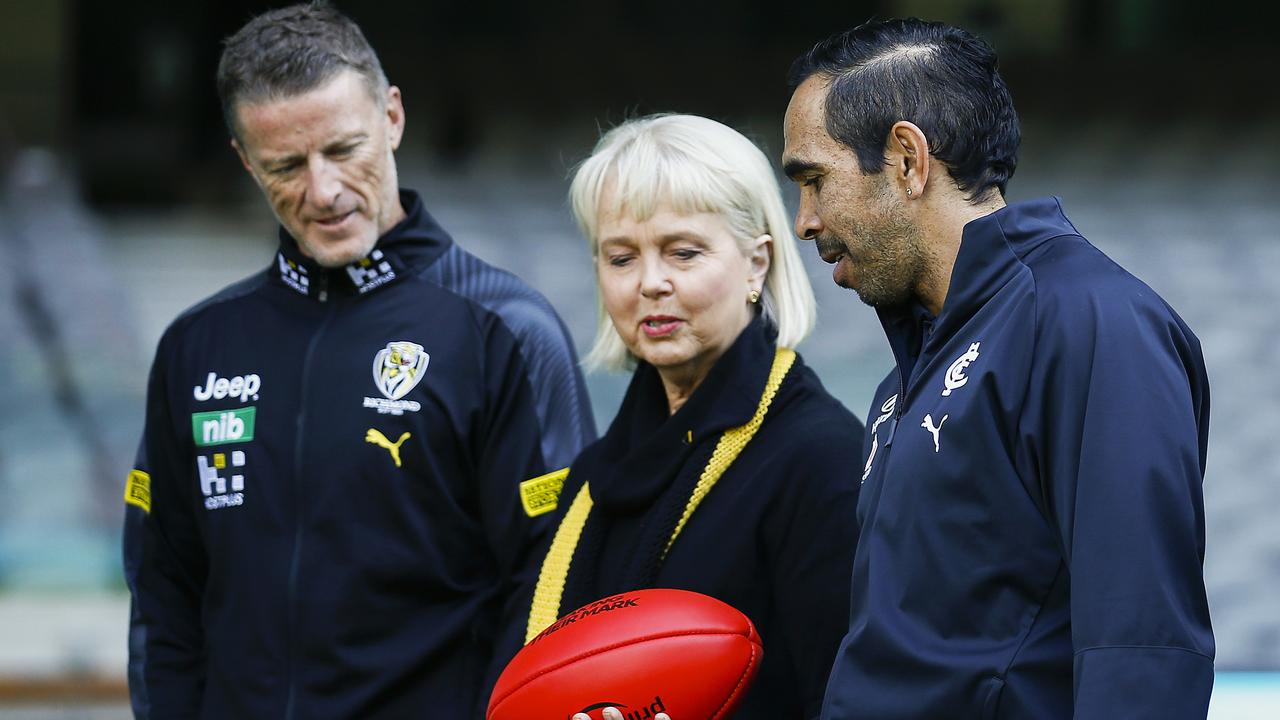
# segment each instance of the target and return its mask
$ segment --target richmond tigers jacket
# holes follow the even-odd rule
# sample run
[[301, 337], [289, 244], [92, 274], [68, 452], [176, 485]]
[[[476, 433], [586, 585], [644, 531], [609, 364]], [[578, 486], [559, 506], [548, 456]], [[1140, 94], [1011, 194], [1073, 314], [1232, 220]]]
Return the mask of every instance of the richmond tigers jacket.
[[407, 218], [381, 238], [370, 257], [331, 272], [307, 262], [285, 231], [271, 268], [223, 291], [180, 316], [164, 333], [151, 371], [143, 445], [126, 491], [125, 563], [133, 600], [130, 642], [130, 685], [135, 712], [139, 718], [467, 718], [476, 708], [495, 621], [543, 527], [522, 506], [519, 482], [567, 464], [596, 432], [568, 332], [544, 298], [509, 273], [494, 269], [460, 249], [427, 213], [416, 193], [403, 191]]

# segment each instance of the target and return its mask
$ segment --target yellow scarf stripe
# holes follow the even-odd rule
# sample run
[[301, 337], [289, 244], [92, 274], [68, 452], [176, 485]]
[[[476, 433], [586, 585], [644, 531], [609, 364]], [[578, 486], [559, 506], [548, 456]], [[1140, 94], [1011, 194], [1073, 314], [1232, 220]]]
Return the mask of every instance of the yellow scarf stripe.
[[775, 395], [795, 359], [795, 351], [779, 347], [776, 353], [764, 391], [754, 415], [746, 424], [728, 430], [722, 435], [689, 500], [685, 509], [663, 551], [661, 558], [665, 559], [676, 539], [696, 509], [718, 480], [738, 456], [760, 427]]
[[[570, 565], [592, 506], [588, 485], [584, 482], [559, 526], [543, 563], [535, 590], [526, 631], [526, 644], [557, 620]], [[796, 354], [792, 349], [779, 347], [776, 352], [764, 391], [753, 417], [744, 425], [727, 430], [721, 437], [662, 553], [663, 560], [698, 506], [758, 430], [783, 380], [794, 362]]]
[[585, 482], [576, 495], [558, 528], [541, 568], [528, 621], [525, 640], [526, 644], [559, 618], [559, 609], [570, 564], [593, 503], [589, 493], [588, 486]]

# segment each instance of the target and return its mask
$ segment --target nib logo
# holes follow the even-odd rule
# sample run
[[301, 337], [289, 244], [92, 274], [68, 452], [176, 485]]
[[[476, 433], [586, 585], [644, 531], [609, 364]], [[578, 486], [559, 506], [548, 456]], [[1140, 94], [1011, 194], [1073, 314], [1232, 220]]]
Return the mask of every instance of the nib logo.
[[251, 406], [246, 408], [193, 414], [191, 418], [194, 444], [199, 447], [245, 442], [253, 440], [256, 421], [256, 407]]
[[589, 715], [593, 712], [600, 711], [608, 707], [612, 707], [622, 712], [624, 720], [648, 720], [655, 717], [659, 713], [668, 712], [660, 696], [655, 696], [653, 704], [643, 705], [633, 711], [628, 711], [628, 706], [622, 703], [609, 701], [594, 703], [570, 715], [570, 719], [576, 714], [580, 713]]

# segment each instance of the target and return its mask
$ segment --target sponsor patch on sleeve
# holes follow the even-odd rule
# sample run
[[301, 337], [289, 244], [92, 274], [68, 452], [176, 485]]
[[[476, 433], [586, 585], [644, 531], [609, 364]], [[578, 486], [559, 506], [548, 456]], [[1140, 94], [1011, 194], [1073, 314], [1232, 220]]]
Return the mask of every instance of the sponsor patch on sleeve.
[[552, 511], [556, 509], [559, 497], [570, 469], [566, 467], [556, 471], [521, 482], [520, 487], [521, 502], [526, 513], [529, 517], [535, 517]]
[[151, 495], [150, 484], [151, 480], [149, 474], [143, 471], [134, 469], [129, 473], [124, 494], [124, 499], [127, 504], [131, 504], [140, 508], [145, 512], [149, 514], [151, 510]]

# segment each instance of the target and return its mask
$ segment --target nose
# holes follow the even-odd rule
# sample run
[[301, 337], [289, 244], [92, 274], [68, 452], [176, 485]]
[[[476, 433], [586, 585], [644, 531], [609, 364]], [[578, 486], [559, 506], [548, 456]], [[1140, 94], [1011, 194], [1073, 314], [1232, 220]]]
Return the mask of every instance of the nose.
[[312, 205], [325, 208], [330, 208], [336, 205], [342, 190], [342, 185], [335, 166], [326, 159], [322, 158], [313, 158], [308, 161], [307, 198]]
[[817, 211], [816, 204], [810, 192], [802, 188], [800, 195], [800, 199], [795, 218], [794, 229], [797, 236], [805, 240], [812, 240], [819, 236], [823, 229], [823, 224]]
[[640, 280], [640, 291], [647, 298], [655, 298], [672, 292], [673, 288], [666, 264], [651, 254], [642, 260], [642, 274]]

